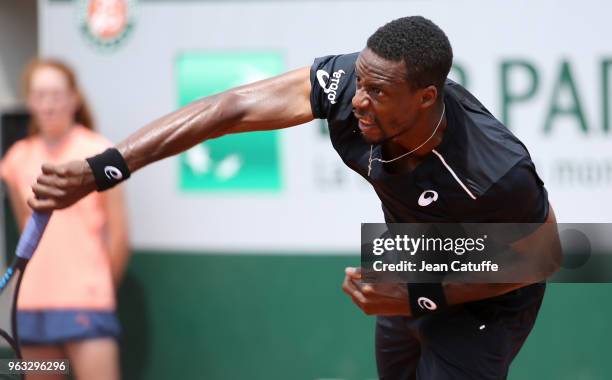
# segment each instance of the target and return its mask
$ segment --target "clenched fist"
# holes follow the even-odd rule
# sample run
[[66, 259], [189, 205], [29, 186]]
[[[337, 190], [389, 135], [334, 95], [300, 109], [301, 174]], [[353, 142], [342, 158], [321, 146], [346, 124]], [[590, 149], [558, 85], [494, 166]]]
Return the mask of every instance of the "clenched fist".
[[46, 212], [58, 209], [62, 209], [70, 206], [96, 189], [95, 179], [88, 163], [84, 160], [77, 160], [59, 165], [44, 164], [42, 167], [42, 173], [31, 187], [36, 197], [28, 199], [28, 204], [33, 210]]
[[350, 296], [354, 303], [367, 315], [392, 316], [412, 316], [408, 299], [408, 293], [405, 284], [385, 283], [365, 283], [361, 282], [361, 272], [360, 268], [354, 268], [350, 267], [345, 269], [345, 276], [342, 287], [343, 291]]

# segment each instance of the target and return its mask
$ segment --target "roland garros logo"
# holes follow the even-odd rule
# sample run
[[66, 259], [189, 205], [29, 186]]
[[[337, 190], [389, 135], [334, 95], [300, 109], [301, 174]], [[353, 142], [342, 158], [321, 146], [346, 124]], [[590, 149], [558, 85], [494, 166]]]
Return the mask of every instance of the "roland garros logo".
[[80, 0], [80, 26], [82, 31], [86, 37], [100, 47], [105, 48], [114, 48], [123, 42], [133, 28], [134, 20], [134, 10], [135, 0]]

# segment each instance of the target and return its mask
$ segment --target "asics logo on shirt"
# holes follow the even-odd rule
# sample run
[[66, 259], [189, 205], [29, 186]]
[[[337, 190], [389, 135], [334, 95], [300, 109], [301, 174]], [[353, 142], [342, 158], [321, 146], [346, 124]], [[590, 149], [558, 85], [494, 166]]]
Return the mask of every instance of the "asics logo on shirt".
[[436, 191], [430, 190], [425, 190], [420, 196], [418, 200], [418, 205], [424, 207], [428, 206], [429, 205], [438, 199], [438, 194]]
[[331, 104], [336, 104], [336, 97], [340, 79], [345, 72], [345, 71], [341, 69], [332, 73], [331, 80], [329, 73], [324, 70], [317, 70], [316, 74], [317, 80], [319, 84], [327, 95], [327, 97]]

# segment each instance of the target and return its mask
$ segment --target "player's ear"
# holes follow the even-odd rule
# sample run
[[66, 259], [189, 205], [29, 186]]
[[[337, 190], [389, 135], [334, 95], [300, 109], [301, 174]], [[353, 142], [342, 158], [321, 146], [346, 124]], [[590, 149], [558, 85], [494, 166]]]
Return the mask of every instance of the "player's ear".
[[434, 105], [436, 102], [438, 94], [437, 88], [433, 85], [430, 85], [420, 90], [421, 94], [421, 108], [428, 108]]

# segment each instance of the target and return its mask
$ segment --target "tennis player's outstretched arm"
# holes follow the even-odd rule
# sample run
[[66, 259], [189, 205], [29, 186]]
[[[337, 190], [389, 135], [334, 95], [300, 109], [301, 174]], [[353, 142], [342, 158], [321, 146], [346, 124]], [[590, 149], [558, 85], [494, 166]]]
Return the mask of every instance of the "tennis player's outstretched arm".
[[[305, 123], [313, 119], [310, 103], [310, 70], [308, 66], [276, 77], [232, 89], [225, 92], [198, 100], [154, 121], [136, 132], [116, 146], [126, 162], [130, 171], [134, 172], [147, 165], [162, 159], [182, 152], [203, 141], [228, 134], [252, 131], [280, 129]], [[35, 210], [44, 211], [68, 207], [97, 188], [90, 166], [84, 159], [60, 165], [43, 165], [43, 172], [32, 187], [36, 197], [28, 200], [28, 204]]]

